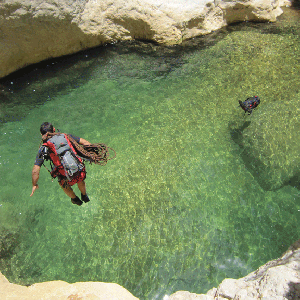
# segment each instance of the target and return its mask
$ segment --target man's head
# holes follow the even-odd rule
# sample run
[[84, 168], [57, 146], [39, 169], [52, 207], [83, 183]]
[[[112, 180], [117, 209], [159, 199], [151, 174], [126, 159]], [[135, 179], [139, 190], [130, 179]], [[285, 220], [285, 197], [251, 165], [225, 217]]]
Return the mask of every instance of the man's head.
[[47, 133], [48, 132], [52, 133], [54, 132], [54, 128], [52, 124], [48, 122], [45, 122], [41, 125], [40, 130], [41, 134], [43, 135]]

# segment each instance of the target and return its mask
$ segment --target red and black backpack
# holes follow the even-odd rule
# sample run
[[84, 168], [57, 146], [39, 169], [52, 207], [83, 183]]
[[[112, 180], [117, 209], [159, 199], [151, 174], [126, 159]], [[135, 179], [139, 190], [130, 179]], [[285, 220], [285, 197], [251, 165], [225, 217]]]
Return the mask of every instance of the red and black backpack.
[[80, 156], [78, 156], [76, 151], [73, 146], [66, 134], [57, 134], [53, 136], [49, 139], [42, 145], [48, 148], [48, 152], [50, 159], [54, 165], [51, 172], [51, 176], [54, 178], [58, 176], [62, 176], [66, 177], [69, 181], [81, 171], [84, 169], [84, 165], [83, 160]]

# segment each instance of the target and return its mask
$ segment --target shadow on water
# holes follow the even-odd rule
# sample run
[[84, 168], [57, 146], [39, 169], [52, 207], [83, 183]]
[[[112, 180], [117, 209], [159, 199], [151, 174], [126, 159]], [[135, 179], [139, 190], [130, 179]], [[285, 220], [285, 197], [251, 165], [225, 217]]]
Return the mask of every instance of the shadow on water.
[[0, 260], [3, 259], [9, 259], [14, 253], [14, 248], [15, 250], [19, 243], [19, 241], [20, 235], [17, 233], [7, 229], [1, 229], [0, 234]]
[[[242, 159], [245, 165], [245, 166], [251, 173], [256, 180], [259, 185], [265, 190], [268, 190], [268, 187], [262, 185], [260, 181], [256, 171], [257, 167], [255, 164], [256, 160], [251, 153], [250, 154], [244, 146], [243, 137], [243, 131], [251, 125], [251, 121], [250, 120], [246, 120], [239, 126], [238, 127], [236, 123], [229, 123], [229, 130], [232, 140], [238, 145], [240, 150], [238, 154]], [[246, 115], [243, 116], [246, 117]]]
[[96, 57], [101, 56], [105, 62], [105, 53], [109, 46], [85, 51], [77, 54], [49, 60], [28, 66], [13, 73], [0, 80], [0, 124], [8, 122], [18, 121], [26, 116], [32, 109], [38, 105], [42, 105], [53, 97], [64, 90], [77, 88], [80, 84], [89, 79], [89, 73], [92, 66], [96, 61]]
[[[5, 212], [0, 210], [0, 216], [3, 223], [0, 224], [0, 263], [2, 270], [4, 269], [8, 270], [13, 274], [13, 267], [10, 261], [11, 258], [17, 253], [20, 246], [23, 243], [26, 236], [36, 226], [39, 221], [39, 219], [44, 212], [44, 208], [37, 208], [30, 212], [31, 213], [27, 212], [23, 219], [26, 221], [21, 221], [18, 216], [13, 209]], [[21, 271], [19, 275], [21, 281], [23, 281], [25, 285], [29, 286], [31, 284], [27, 284], [27, 278], [29, 273], [33, 273], [37, 277], [42, 274], [42, 270], [37, 266], [33, 266], [19, 271]], [[8, 225], [6, 221], [9, 219], [12, 225]]]

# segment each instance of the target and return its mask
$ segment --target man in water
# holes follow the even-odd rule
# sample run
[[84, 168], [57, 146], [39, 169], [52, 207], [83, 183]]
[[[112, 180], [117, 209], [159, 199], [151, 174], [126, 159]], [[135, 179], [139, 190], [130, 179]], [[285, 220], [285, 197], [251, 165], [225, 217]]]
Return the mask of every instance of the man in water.
[[[85, 168], [83, 164], [81, 164], [82, 168], [77, 172], [70, 179], [70, 177], [65, 169], [62, 165], [56, 151], [62, 145], [60, 144], [51, 143], [52, 137], [59, 135], [61, 141], [65, 141], [65, 145], [68, 150], [76, 153], [69, 140], [67, 136], [63, 134], [58, 134], [54, 135], [55, 129], [51, 123], [45, 122], [41, 125], [40, 130], [44, 143], [40, 148], [37, 155], [32, 172], [32, 192], [30, 196], [32, 196], [38, 187], [37, 183], [39, 178], [40, 168], [44, 162], [45, 156], [43, 155], [43, 151], [47, 151], [50, 152], [49, 158], [56, 167], [56, 172], [51, 172], [52, 177], [58, 177], [59, 183], [66, 195], [70, 197], [73, 204], [80, 205], [84, 202], [89, 202], [90, 200], [86, 193], [86, 186], [85, 184], [86, 172]], [[91, 143], [81, 138], [74, 136], [70, 135], [70, 137], [80, 144], [86, 146], [91, 145]], [[76, 195], [73, 190], [71, 186], [75, 184], [76, 182], [81, 194], [81, 201]]]

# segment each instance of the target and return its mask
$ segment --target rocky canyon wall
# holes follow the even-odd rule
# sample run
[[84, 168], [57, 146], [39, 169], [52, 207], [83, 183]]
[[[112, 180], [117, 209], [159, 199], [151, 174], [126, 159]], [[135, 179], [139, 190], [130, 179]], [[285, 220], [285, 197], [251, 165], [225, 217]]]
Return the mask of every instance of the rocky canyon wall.
[[28, 65], [52, 58], [70, 54], [89, 48], [104, 44], [125, 40], [138, 39], [148, 40], [168, 45], [177, 44], [186, 39], [201, 35], [207, 34], [231, 23], [241, 21], [274, 21], [282, 13], [281, 6], [289, 4], [287, 0], [243, 0], [237, 1], [201, 0], [54, 0], [2, 0], [0, 4], [0, 78]]

